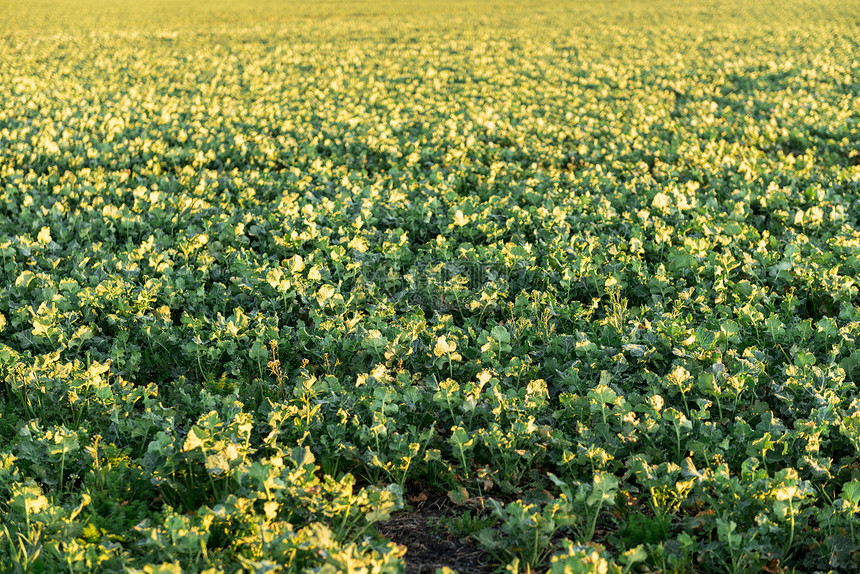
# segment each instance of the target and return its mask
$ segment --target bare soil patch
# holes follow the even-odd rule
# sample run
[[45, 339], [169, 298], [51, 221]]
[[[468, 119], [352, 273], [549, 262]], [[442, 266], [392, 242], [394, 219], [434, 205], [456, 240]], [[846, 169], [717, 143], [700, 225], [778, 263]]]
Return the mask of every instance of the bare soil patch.
[[454, 505], [445, 495], [431, 492], [424, 492], [410, 498], [412, 509], [396, 513], [390, 520], [375, 525], [378, 532], [390, 540], [407, 548], [405, 556], [406, 574], [432, 574], [439, 568], [446, 566], [462, 574], [491, 574], [497, 570], [492, 564], [492, 557], [479, 547], [467, 540], [461, 540], [446, 532], [444, 528], [433, 528], [442, 518], [460, 516], [463, 509]]

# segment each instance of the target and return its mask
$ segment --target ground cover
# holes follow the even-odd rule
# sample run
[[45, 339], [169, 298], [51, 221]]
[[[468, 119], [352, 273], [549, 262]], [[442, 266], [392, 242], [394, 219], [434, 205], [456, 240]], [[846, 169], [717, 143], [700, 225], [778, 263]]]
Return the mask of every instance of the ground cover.
[[0, 566], [11, 572], [490, 572], [853, 572], [860, 557], [860, 295], [860, 45], [860, 4], [848, 2], [523, 2], [424, 4], [409, 2], [119, 2], [76, 0], [18, 3], [0, 0]]

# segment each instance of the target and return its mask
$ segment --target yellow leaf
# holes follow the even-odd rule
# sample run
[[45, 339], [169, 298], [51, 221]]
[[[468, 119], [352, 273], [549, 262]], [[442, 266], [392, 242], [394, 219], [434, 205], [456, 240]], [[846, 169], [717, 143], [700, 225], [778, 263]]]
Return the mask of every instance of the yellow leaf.
[[434, 353], [436, 357], [440, 357], [456, 350], [456, 343], [448, 343], [445, 336], [443, 336], [438, 338], [434, 349]]
[[186, 439], [183, 445], [183, 452], [188, 452], [196, 449], [203, 446], [203, 441], [196, 435], [196, 427], [191, 429], [188, 434]]
[[50, 232], [50, 228], [44, 225], [41, 229], [37, 237], [38, 242], [44, 244], [51, 243], [52, 239]]

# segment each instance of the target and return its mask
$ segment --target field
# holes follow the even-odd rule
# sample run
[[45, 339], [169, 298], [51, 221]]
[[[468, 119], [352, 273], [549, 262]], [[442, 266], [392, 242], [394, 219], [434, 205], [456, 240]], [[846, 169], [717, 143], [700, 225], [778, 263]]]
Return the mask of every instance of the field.
[[570, 573], [857, 572], [860, 559], [860, 61], [860, 3], [855, 1], [625, 0], [453, 2], [258, 1], [0, 0], [0, 572], [63, 572]]

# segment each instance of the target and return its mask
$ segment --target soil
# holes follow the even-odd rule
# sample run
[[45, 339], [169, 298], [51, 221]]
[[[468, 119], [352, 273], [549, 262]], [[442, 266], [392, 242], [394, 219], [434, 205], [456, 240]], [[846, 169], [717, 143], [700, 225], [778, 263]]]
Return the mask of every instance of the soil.
[[407, 549], [404, 559], [406, 563], [406, 574], [434, 574], [437, 568], [447, 567], [461, 574], [490, 574], [497, 571], [497, 565], [493, 566], [492, 557], [479, 547], [467, 540], [458, 539], [441, 527], [433, 528], [441, 518], [461, 516], [463, 509], [456, 506], [443, 494], [424, 491], [407, 498], [411, 504], [411, 509], [397, 513], [389, 520], [375, 525], [377, 531], [390, 540]]

